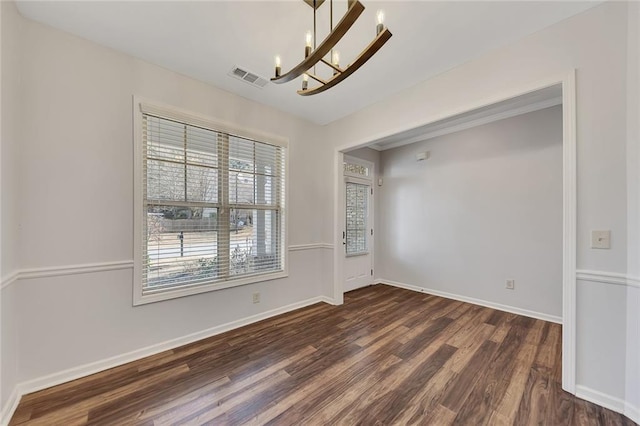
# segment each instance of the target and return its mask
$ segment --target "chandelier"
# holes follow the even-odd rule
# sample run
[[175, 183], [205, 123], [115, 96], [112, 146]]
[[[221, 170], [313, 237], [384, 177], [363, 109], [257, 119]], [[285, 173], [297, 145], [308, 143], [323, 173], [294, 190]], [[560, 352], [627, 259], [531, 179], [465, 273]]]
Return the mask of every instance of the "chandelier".
[[[336, 45], [354, 24], [365, 8], [358, 0], [348, 0], [348, 8], [345, 14], [334, 28], [333, 23], [333, 0], [329, 0], [330, 6], [330, 31], [328, 35], [320, 44], [316, 46], [316, 11], [326, 0], [302, 0], [313, 8], [314, 27], [313, 36], [309, 30], [306, 35], [306, 42], [304, 59], [285, 74], [281, 74], [281, 61], [278, 55], [275, 59], [275, 77], [270, 80], [279, 84], [287, 82], [303, 75], [302, 88], [296, 92], [303, 96], [314, 95], [326, 91], [346, 79], [364, 64], [391, 38], [392, 34], [383, 24], [384, 16], [382, 11], [377, 12], [376, 36], [371, 42], [358, 56], [352, 63], [343, 68], [339, 64], [339, 53], [333, 50]], [[315, 72], [310, 72], [319, 62], [333, 69], [333, 76], [327, 80], [317, 76]], [[319, 85], [309, 89], [308, 78], [315, 80]], [[330, 60], [325, 59], [326, 54], [330, 54]]]

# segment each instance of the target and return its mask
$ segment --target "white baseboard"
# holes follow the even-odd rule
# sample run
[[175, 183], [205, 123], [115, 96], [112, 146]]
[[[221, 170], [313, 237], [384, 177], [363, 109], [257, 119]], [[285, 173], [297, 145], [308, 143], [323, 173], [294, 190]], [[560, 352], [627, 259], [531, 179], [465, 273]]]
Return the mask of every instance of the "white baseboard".
[[0, 418], [0, 425], [4, 426], [8, 425], [10, 420], [18, 406], [22, 395], [19, 390], [19, 386], [16, 386], [12, 391], [2, 410]]
[[625, 401], [620, 398], [611, 396], [582, 385], [576, 385], [576, 396], [580, 398], [598, 405], [624, 415], [635, 422], [640, 424], [640, 409]]
[[583, 385], [576, 384], [576, 395], [577, 397], [593, 403], [603, 407], [619, 413], [624, 413], [625, 401], [619, 398], [611, 396]]
[[555, 323], [562, 324], [562, 317], [556, 316], [497, 303], [484, 300], [441, 291], [398, 282], [382, 278], [377, 281], [380, 283], [418, 292], [425, 293], [446, 298], [474, 304], [498, 310], [538, 319]]
[[640, 424], [640, 407], [635, 406], [627, 402], [626, 401], [624, 411], [624, 415], [633, 421], [638, 424]]
[[320, 302], [323, 302], [334, 306], [338, 306], [334, 299], [326, 296], [320, 296], [319, 299]]
[[14, 413], [23, 395], [51, 387], [131, 362], [168, 350], [204, 339], [288, 312], [321, 302], [334, 304], [333, 299], [323, 296], [318, 296], [258, 314], [217, 326], [181, 337], [169, 340], [126, 353], [83, 365], [17, 384], [2, 410], [0, 418], [2, 426], [7, 425]]

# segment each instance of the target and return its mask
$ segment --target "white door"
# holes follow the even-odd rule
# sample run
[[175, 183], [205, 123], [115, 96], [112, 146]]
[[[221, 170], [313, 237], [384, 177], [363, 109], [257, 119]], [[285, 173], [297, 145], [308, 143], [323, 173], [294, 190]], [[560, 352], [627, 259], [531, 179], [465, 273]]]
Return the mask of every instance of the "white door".
[[[356, 169], [367, 176], [353, 177], [354, 172], [348, 173], [348, 167], [345, 167], [345, 229], [343, 235], [343, 240], [345, 252], [344, 273], [345, 273], [344, 288], [345, 292], [373, 284], [373, 205], [372, 200], [373, 196], [371, 180], [372, 165], [365, 164]], [[350, 164], [349, 160], [345, 160], [345, 165]]]

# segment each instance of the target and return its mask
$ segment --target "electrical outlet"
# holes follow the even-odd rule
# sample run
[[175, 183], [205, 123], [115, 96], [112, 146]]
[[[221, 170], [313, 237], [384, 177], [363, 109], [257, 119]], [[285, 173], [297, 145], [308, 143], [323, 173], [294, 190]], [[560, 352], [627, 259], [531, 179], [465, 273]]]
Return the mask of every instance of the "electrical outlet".
[[515, 281], [513, 280], [507, 280], [506, 283], [506, 289], [510, 289], [513, 290], [515, 286]]
[[253, 292], [253, 303], [255, 304], [260, 303], [260, 294], [259, 292], [255, 292], [254, 294]]

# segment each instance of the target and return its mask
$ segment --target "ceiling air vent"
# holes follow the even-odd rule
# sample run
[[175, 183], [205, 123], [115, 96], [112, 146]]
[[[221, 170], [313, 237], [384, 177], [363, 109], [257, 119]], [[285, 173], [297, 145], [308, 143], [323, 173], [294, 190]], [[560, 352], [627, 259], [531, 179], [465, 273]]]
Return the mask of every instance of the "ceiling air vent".
[[236, 66], [235, 65], [229, 73], [230, 76], [234, 77], [254, 86], [261, 88], [265, 87], [268, 82], [268, 80], [256, 74]]

